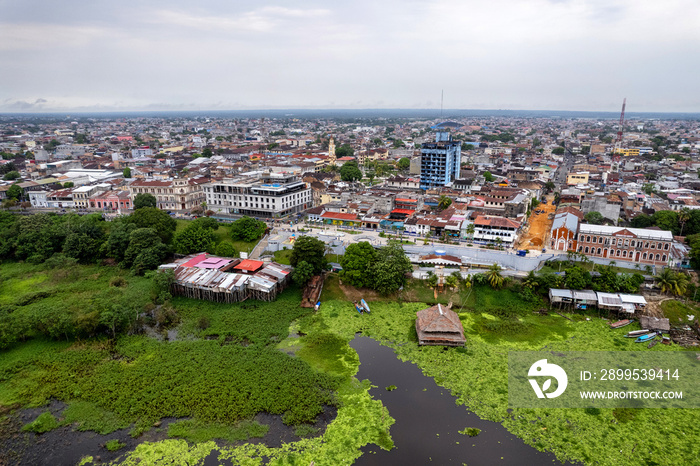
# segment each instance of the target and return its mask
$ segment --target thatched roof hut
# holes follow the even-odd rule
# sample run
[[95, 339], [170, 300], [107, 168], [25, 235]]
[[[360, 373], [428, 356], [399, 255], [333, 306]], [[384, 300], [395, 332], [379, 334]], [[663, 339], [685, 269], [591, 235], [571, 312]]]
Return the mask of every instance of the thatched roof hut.
[[640, 324], [643, 329], [661, 331], [667, 334], [670, 330], [670, 322], [668, 318], [660, 318], [648, 316], [640, 316]]
[[448, 307], [438, 304], [434, 306], [417, 312], [416, 325], [416, 329], [420, 345], [461, 346], [465, 345], [466, 339], [464, 333], [463, 327], [458, 315]]

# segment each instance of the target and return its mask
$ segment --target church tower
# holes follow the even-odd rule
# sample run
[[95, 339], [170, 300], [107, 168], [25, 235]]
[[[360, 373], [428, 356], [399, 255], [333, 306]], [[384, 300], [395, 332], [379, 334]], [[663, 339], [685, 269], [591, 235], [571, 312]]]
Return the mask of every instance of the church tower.
[[331, 137], [329, 143], [329, 154], [328, 152], [329, 160], [329, 164], [331, 165], [335, 165], [336, 163], [336, 156], [335, 152], [336, 148], [335, 147], [334, 139], [335, 138]]

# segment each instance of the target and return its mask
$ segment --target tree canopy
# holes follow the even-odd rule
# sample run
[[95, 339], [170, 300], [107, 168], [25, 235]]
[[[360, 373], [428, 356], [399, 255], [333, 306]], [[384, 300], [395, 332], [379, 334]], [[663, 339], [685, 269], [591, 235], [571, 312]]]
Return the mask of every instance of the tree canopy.
[[372, 288], [374, 280], [372, 267], [376, 260], [376, 250], [369, 242], [364, 241], [348, 245], [343, 256], [340, 261], [340, 263], [343, 269], [340, 273], [341, 278], [346, 281], [352, 286], [360, 288]]
[[587, 223], [591, 224], [600, 225], [604, 222], [604, 218], [602, 214], [596, 211], [592, 211], [587, 213], [584, 215], [584, 221]]
[[389, 294], [397, 291], [406, 284], [406, 274], [412, 272], [412, 266], [400, 243], [390, 241], [388, 245], [381, 248], [377, 251], [376, 260], [372, 268], [373, 282], [373, 288], [382, 294]]
[[295, 241], [290, 259], [290, 265], [296, 268], [299, 263], [303, 261], [309, 264], [313, 269], [313, 274], [315, 275], [320, 273], [327, 268], [327, 261], [325, 257], [326, 245], [323, 241], [310, 236], [302, 236]]
[[131, 170], [129, 167], [125, 167], [123, 170], [123, 177], [126, 178], [131, 178]]
[[340, 158], [341, 157], [353, 157], [354, 155], [354, 149], [348, 144], [342, 144], [342, 145], [336, 148], [335, 153], [336, 157]]
[[155, 230], [163, 243], [167, 244], [171, 242], [172, 238], [177, 226], [177, 222], [165, 212], [153, 207], [143, 207], [134, 211], [131, 215], [127, 216], [124, 220], [129, 223], [133, 223], [139, 228], [151, 228]]
[[9, 199], [19, 200], [23, 193], [22, 189], [19, 185], [15, 184], [14, 184], [7, 189], [6, 196]]
[[234, 240], [239, 240], [248, 242], [252, 242], [262, 237], [266, 229], [266, 224], [263, 222], [247, 216], [245, 216], [231, 223], [231, 235]]
[[408, 157], [404, 157], [400, 159], [399, 160], [397, 165], [399, 169], [400, 170], [408, 170], [410, 167], [410, 160]]
[[493, 176], [489, 171], [485, 171], [483, 174], [484, 178], [486, 182], [492, 182], [494, 181], [494, 177]]
[[[134, 210], [140, 209], [146, 207], [157, 208], [157, 201], [156, 197], [151, 194], [147, 193], [138, 193], [134, 198]], [[127, 167], [125, 170], [129, 169]]]
[[206, 252], [213, 253], [215, 246], [215, 237], [212, 229], [204, 227], [201, 223], [195, 223], [196, 221], [190, 224], [184, 229], [176, 233], [173, 239], [173, 244], [176, 253], [185, 255], [200, 252]]
[[353, 182], [358, 180], [362, 178], [362, 173], [360, 170], [356, 161], [348, 161], [341, 167], [340, 171], [341, 179], [344, 181]]

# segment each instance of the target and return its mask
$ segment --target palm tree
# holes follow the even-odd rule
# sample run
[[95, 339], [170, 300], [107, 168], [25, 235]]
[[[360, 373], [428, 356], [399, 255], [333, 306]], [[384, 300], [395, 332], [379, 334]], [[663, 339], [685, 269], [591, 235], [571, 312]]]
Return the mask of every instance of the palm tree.
[[681, 237], [683, 232], [684, 226], [689, 219], [691, 218], [691, 214], [690, 210], [686, 207], [683, 207], [678, 213], [678, 220], [681, 226], [680, 235]]
[[469, 236], [471, 241], [472, 239], [473, 241], [473, 236], [475, 232], [475, 227], [474, 223], [471, 223], [467, 225], [466, 232]]
[[502, 243], [503, 241], [501, 237], [497, 237], [495, 241], [499, 249], [502, 249]]
[[452, 199], [445, 195], [441, 195], [439, 199], [438, 205], [438, 209], [440, 210], [444, 210], [449, 207], [452, 203]]
[[675, 277], [674, 286], [672, 291], [674, 295], [680, 296], [685, 294], [687, 290], [687, 287], [689, 283], [689, 279], [685, 274], [681, 272], [676, 272]]
[[501, 287], [504, 283], [504, 277], [500, 274], [501, 268], [498, 264], [494, 263], [493, 265], [489, 267], [489, 271], [487, 273], [487, 279], [489, 283], [493, 288], [497, 289]]
[[673, 292], [676, 286], [676, 275], [670, 268], [666, 268], [659, 274], [655, 278], [661, 289], [662, 293]]
[[534, 271], [531, 270], [523, 280], [523, 286], [528, 287], [526, 288], [532, 289], [536, 288], [539, 284], [539, 280]]

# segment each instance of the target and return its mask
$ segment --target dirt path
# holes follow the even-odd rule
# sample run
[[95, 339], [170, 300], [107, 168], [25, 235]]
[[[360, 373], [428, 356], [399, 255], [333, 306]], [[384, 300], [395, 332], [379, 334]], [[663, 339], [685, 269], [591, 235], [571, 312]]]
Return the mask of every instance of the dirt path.
[[[516, 247], [518, 249], [541, 249], [545, 244], [546, 238], [551, 228], [553, 222], [553, 218], [549, 219], [549, 214], [553, 214], [556, 210], [556, 206], [553, 205], [554, 195], [547, 195], [547, 204], [540, 203], [531, 215]], [[534, 213], [543, 210], [543, 213]]]

